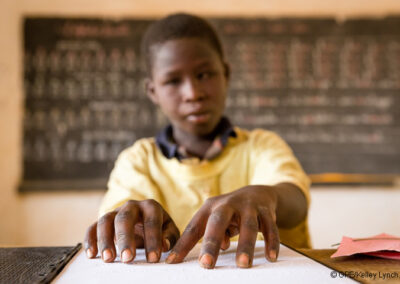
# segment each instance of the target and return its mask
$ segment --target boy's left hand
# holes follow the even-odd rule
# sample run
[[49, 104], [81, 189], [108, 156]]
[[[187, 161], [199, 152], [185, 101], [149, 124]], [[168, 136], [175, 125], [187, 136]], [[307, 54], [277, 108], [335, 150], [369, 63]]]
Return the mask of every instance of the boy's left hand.
[[263, 186], [247, 186], [231, 193], [209, 198], [192, 219], [188, 225], [167, 259], [167, 263], [177, 263], [182, 262], [184, 258], [189, 252], [204, 235], [202, 246], [199, 258], [200, 264], [205, 268], [213, 268], [216, 263], [220, 249], [227, 249], [229, 246], [229, 238], [240, 233], [239, 238], [236, 255], [236, 263], [238, 267], [246, 268], [251, 267], [254, 253], [255, 244], [258, 232], [262, 232], [265, 242], [265, 256], [270, 261], [276, 261], [279, 251], [279, 234], [276, 222], [276, 211], [278, 199], [277, 195], [274, 190], [269, 190], [273, 187]]

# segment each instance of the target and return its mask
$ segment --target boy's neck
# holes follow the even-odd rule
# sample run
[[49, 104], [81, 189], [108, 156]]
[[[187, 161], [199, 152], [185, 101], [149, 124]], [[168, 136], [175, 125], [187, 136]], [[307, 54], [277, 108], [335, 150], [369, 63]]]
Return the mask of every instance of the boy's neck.
[[190, 134], [177, 128], [173, 127], [173, 138], [177, 144], [184, 147], [186, 151], [192, 155], [201, 159], [204, 157], [207, 151], [212, 144], [217, 134], [215, 130], [210, 133], [210, 134], [202, 136], [198, 136]]

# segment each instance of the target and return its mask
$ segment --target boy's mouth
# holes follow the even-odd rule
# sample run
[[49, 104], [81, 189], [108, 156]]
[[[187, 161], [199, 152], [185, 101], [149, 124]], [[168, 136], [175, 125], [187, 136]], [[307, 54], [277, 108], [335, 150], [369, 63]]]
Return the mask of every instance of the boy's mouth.
[[210, 118], [211, 117], [211, 113], [206, 112], [204, 113], [194, 113], [190, 114], [187, 116], [187, 120], [194, 123], [203, 123], [207, 122]]

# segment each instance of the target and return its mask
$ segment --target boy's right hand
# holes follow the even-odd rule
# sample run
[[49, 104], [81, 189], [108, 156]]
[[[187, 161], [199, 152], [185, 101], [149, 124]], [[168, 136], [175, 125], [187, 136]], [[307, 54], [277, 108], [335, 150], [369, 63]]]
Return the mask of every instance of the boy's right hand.
[[158, 202], [150, 199], [149, 200], [139, 201], [132, 200], [128, 201], [122, 206], [113, 211], [106, 214], [88, 228], [85, 238], [85, 248], [88, 258], [95, 258], [99, 251], [104, 262], [112, 262], [116, 257], [116, 246], [121, 254], [121, 261], [126, 263], [134, 260], [137, 247], [144, 247], [146, 251], [146, 257], [148, 262], [158, 262], [162, 251], [167, 251], [174, 246], [180, 235], [179, 230], [171, 218]]

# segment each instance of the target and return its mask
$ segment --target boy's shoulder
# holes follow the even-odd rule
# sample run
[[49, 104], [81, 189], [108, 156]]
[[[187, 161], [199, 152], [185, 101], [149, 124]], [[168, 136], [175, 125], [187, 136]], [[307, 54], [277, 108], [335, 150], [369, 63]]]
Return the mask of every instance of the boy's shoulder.
[[129, 146], [122, 151], [120, 155], [120, 159], [121, 157], [128, 158], [126, 157], [136, 158], [148, 156], [149, 154], [154, 152], [156, 146], [155, 139], [154, 137], [149, 137], [145, 138], [141, 138], [137, 140], [130, 146]]
[[242, 149], [247, 151], [251, 156], [257, 157], [262, 154], [267, 153], [274, 153], [283, 151], [287, 153], [291, 153], [292, 151], [290, 147], [280, 135], [273, 131], [259, 128], [251, 130], [248, 130], [237, 127], [235, 127], [235, 131], [237, 134], [238, 140], [238, 144], [242, 144]]
[[248, 142], [251, 146], [265, 146], [285, 141], [275, 132], [270, 130], [269, 130], [258, 128], [251, 130], [247, 130], [239, 127], [235, 127], [235, 132], [236, 132], [239, 139], [239, 140], [243, 140]]

